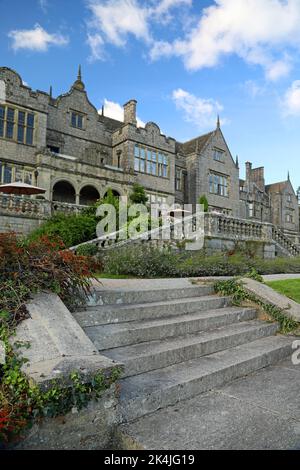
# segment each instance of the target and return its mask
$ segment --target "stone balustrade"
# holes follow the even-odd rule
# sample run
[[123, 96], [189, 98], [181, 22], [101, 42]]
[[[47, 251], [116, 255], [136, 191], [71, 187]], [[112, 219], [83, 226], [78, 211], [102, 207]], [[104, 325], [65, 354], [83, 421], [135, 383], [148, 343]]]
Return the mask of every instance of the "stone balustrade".
[[51, 215], [51, 209], [50, 202], [42, 199], [38, 199], [26, 196], [21, 196], [4, 194], [0, 194], [0, 213], [6, 215], [10, 215], [14, 217], [19, 216], [41, 219], [45, 219]]
[[61, 213], [68, 214], [74, 214], [79, 213], [85, 209], [89, 207], [84, 205], [79, 205], [62, 202], [56, 201], [52, 201], [51, 204], [52, 213], [63, 212]]

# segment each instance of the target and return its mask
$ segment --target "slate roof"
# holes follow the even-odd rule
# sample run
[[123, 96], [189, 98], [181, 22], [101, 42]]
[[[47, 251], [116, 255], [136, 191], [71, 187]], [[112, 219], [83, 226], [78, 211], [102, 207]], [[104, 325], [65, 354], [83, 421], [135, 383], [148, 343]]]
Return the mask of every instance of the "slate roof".
[[266, 185], [265, 188], [267, 192], [279, 192], [285, 189], [288, 183], [290, 183], [287, 181], [283, 181], [285, 182], [281, 182], [270, 184], [271, 185]]
[[194, 153], [194, 152], [198, 151], [200, 152], [205, 146], [215, 131], [213, 131], [198, 137], [187, 142], [183, 143], [176, 142], [176, 150], [177, 152], [185, 154], [185, 155]]

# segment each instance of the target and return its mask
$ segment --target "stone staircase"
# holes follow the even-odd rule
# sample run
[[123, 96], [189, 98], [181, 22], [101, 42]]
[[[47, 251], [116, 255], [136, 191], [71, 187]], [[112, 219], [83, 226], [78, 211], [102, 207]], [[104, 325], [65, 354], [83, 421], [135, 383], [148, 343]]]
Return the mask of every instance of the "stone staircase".
[[120, 383], [120, 409], [123, 423], [129, 422], [160, 409], [191, 398], [279, 361], [292, 353], [292, 339], [277, 334], [278, 328], [277, 324], [258, 320], [256, 310], [251, 308], [233, 307], [229, 298], [215, 296], [212, 285], [187, 285], [183, 287], [172, 288], [164, 286], [150, 288], [150, 280], [148, 288], [142, 290], [126, 289], [97, 290], [91, 304], [83, 311], [73, 313], [76, 319], [102, 355], [124, 364], [124, 371]]

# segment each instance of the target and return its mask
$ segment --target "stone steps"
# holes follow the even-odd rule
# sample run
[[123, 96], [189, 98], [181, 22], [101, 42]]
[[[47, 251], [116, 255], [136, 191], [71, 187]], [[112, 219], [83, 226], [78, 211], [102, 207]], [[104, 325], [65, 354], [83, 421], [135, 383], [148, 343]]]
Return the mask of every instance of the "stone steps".
[[292, 339], [276, 335], [278, 328], [277, 324], [258, 320], [256, 310], [252, 308], [234, 307], [229, 297], [220, 297], [213, 294], [211, 285], [195, 286], [186, 285], [171, 289], [171, 284], [164, 280], [160, 289], [158, 281], [152, 290], [150, 281], [145, 281], [144, 287], [139, 290], [123, 288], [98, 292], [87, 309], [75, 312], [74, 316], [101, 354], [118, 363], [123, 363], [124, 369], [120, 384], [120, 401], [119, 408], [121, 421], [125, 423], [195, 396], [272, 364], [288, 356], [291, 352]]
[[121, 393], [120, 398], [120, 409], [123, 422], [131, 421], [181, 401], [191, 398], [260, 369], [276, 363], [292, 353], [292, 341], [289, 337], [270, 336], [229, 349], [185, 362], [120, 380]]
[[125, 367], [123, 376], [125, 377], [137, 375], [148, 371], [165, 368], [171, 365], [181, 363], [220, 351], [267, 336], [275, 334], [278, 330], [278, 325], [252, 320], [248, 322], [244, 322], [196, 334], [191, 334], [175, 338], [141, 343], [102, 351], [103, 355], [117, 362], [122, 362]]
[[123, 304], [141, 304], [141, 298], [143, 303], [150, 302], [168, 301], [170, 300], [206, 296], [214, 293], [213, 284], [208, 284], [199, 286], [193, 285], [175, 288], [164, 287], [140, 290], [130, 289], [110, 289], [104, 290], [100, 288], [96, 288], [93, 295], [90, 299], [88, 306], [91, 307], [104, 305]]
[[148, 302], [130, 305], [108, 305], [100, 306], [81, 311], [74, 312], [74, 316], [82, 327], [87, 327], [106, 324], [148, 319], [155, 319], [190, 313], [204, 311], [225, 307], [230, 304], [230, 297], [206, 296], [169, 300], [171, 301]]
[[99, 351], [114, 348], [136, 344], [153, 340], [157, 340], [190, 334], [201, 331], [205, 331], [242, 321], [248, 321], [256, 318], [257, 314], [256, 309], [246, 308], [228, 307], [225, 308], [193, 313], [150, 320], [135, 321], [103, 325], [84, 327], [85, 331]]

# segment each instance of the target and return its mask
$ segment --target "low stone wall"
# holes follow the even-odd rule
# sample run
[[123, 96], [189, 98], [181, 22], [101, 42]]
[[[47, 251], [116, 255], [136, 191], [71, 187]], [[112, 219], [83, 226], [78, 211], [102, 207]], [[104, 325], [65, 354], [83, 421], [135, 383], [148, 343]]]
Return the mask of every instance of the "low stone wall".
[[55, 418], [51, 418], [44, 419], [39, 423], [34, 424], [33, 428], [29, 431], [24, 440], [14, 447], [17, 450], [97, 450], [114, 449], [119, 447], [119, 435], [117, 429], [118, 418], [117, 413], [117, 398], [116, 387], [114, 384], [110, 389], [103, 393], [102, 397], [96, 402], [90, 402], [87, 408], [80, 411], [74, 410], [66, 415]]
[[275, 248], [275, 244], [262, 241], [258, 241], [232, 240], [223, 236], [224, 237], [206, 237], [204, 247], [206, 252], [208, 256], [218, 253], [234, 251], [238, 248], [247, 251], [247, 250], [253, 252], [257, 256], [266, 259], [271, 259], [275, 258], [276, 251]]
[[12, 231], [23, 235], [27, 235], [34, 230], [40, 226], [44, 221], [35, 217], [33, 217], [22, 215], [15, 216], [7, 215], [0, 214], [0, 232], [7, 232]]
[[[21, 351], [28, 361], [22, 367], [23, 372], [32, 380], [44, 389], [48, 388], [54, 379], [68, 387], [70, 373], [78, 371], [87, 383], [91, 377], [101, 372], [106, 377], [110, 377], [115, 368], [123, 366], [108, 358], [100, 355], [96, 348], [58, 296], [51, 293], [42, 293], [37, 295], [26, 305], [30, 318], [23, 320], [16, 329], [16, 335], [11, 338], [12, 344], [19, 343], [30, 343], [30, 348]], [[75, 408], [66, 415], [53, 418], [45, 418], [36, 423], [25, 436], [23, 440], [13, 446], [17, 449], [106, 449], [118, 445], [113, 443], [119, 419], [117, 410], [118, 396], [117, 386], [114, 382], [111, 387], [102, 393], [99, 400], [90, 402], [88, 406], [79, 411]]]

